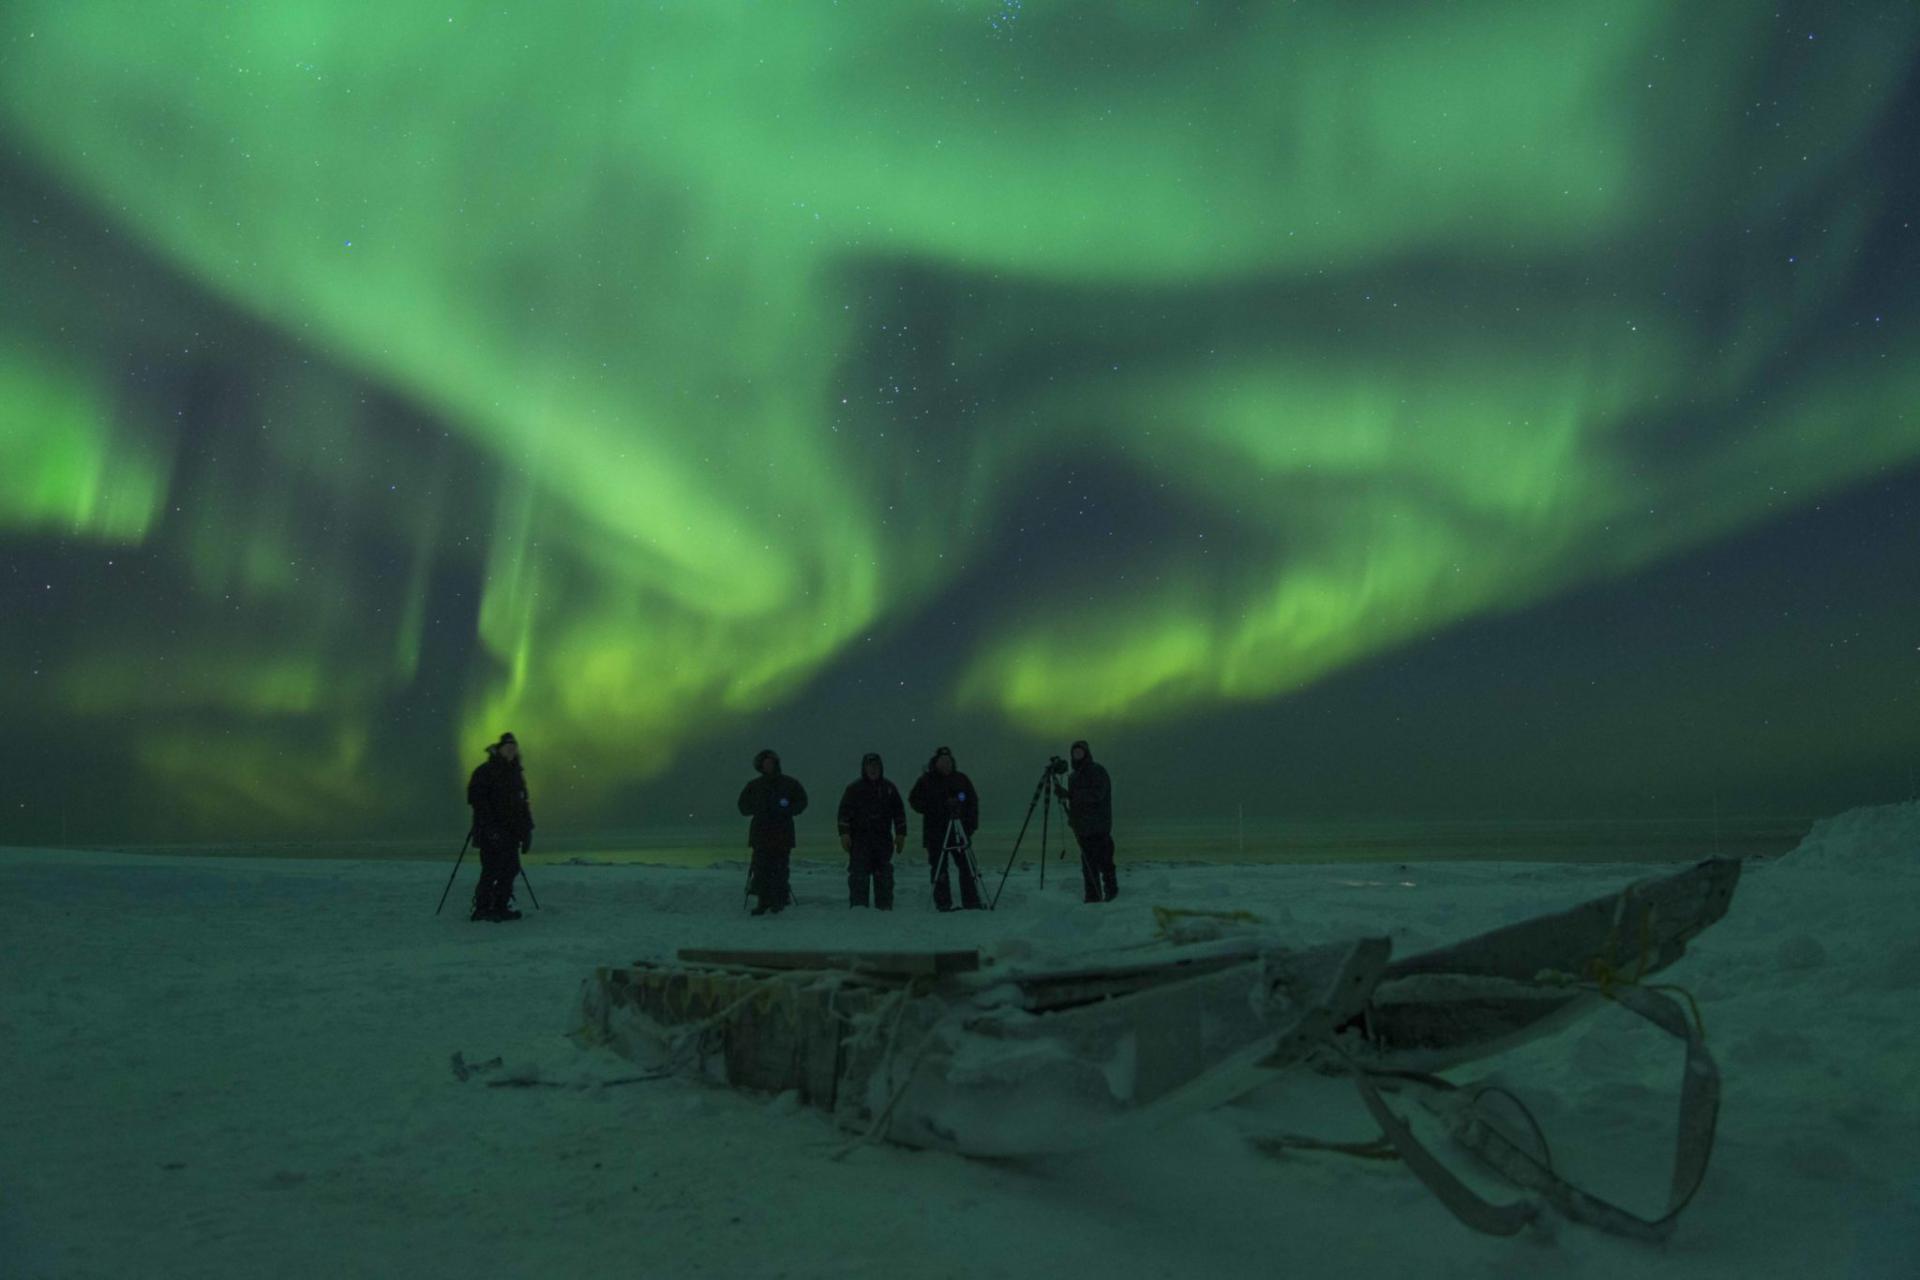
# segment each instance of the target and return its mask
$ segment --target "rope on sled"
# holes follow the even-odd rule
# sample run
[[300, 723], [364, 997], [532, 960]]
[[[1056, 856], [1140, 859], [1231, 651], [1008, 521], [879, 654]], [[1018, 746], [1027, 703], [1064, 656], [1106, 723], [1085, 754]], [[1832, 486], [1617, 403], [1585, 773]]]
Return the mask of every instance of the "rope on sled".
[[[916, 1048], [904, 1074], [865, 1131], [836, 1150], [829, 1158], [835, 1161], [841, 1160], [858, 1148], [880, 1141], [887, 1130], [896, 1106], [911, 1084], [921, 1059], [936, 1038], [938, 1025], [929, 1030]], [[892, 1015], [881, 1060], [874, 1074], [874, 1079], [889, 1080], [907, 1007], [920, 993], [917, 988], [920, 979], [910, 977], [905, 986], [895, 995], [890, 1011]]]

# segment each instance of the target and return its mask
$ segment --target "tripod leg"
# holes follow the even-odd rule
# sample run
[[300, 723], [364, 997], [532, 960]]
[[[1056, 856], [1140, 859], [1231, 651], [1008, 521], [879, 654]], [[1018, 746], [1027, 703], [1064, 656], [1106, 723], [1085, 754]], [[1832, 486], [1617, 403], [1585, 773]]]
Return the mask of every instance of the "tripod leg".
[[[1050, 775], [1048, 770], [1043, 769], [1040, 781], [1036, 787], [998, 885], [988, 908], [992, 910], [997, 908], [997, 902], [1016, 859], [1018, 851], [1031, 822], [1035, 806], [1040, 803]], [[1045, 818], [1043, 813], [1043, 835], [1041, 847], [1042, 877], [1042, 887], [1044, 888], [1045, 841], [1044, 836]]]
[[962, 847], [961, 854], [964, 861], [965, 871], [973, 891], [973, 909], [979, 909], [987, 905], [987, 900], [984, 879], [979, 869], [978, 860], [974, 857], [970, 842]]
[[1048, 841], [1048, 829], [1053, 797], [1049, 790], [1042, 815], [1041, 854], [1039, 861], [1040, 867], [1040, 888], [1043, 892], [1045, 888], [1046, 852]]
[[984, 880], [972, 847], [971, 835], [957, 818], [950, 825], [950, 837], [963, 908], [968, 909], [983, 909], [987, 899]]
[[436, 908], [436, 916], [440, 913], [450, 892], [451, 887], [464, 859], [464, 855], [472, 840], [473, 832], [471, 826], [462, 846], [454, 868], [449, 878], [441, 900]]
[[951, 890], [946, 879], [947, 867], [951, 864], [959, 884], [963, 901], [978, 894], [979, 888], [968, 879], [971, 862], [966, 857], [968, 843], [966, 834], [959, 818], [949, 820], [942, 842], [942, 846], [932, 876], [935, 908], [943, 910], [952, 910]]

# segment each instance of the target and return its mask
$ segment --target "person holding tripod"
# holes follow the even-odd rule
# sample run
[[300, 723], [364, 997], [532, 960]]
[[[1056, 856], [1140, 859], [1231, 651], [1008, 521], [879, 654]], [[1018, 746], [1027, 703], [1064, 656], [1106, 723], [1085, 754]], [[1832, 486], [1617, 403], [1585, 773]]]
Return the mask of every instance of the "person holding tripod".
[[869, 883], [875, 909], [890, 910], [893, 905], [893, 856], [904, 848], [907, 826], [903, 801], [895, 784], [885, 777], [882, 756], [869, 752], [863, 757], [860, 777], [846, 787], [837, 812], [841, 848], [850, 855], [848, 882], [851, 907], [863, 907], [869, 904]]
[[790, 856], [796, 842], [794, 819], [806, 809], [809, 797], [798, 780], [782, 773], [779, 754], [769, 748], [756, 753], [752, 763], [757, 776], [746, 784], [739, 796], [739, 813], [750, 818], [749, 845], [752, 854], [749, 887], [758, 900], [751, 913], [756, 916], [781, 912], [790, 903]]
[[530, 848], [534, 823], [517, 740], [510, 731], [487, 747], [487, 758], [471, 773], [466, 796], [474, 814], [472, 837], [480, 853], [481, 870], [473, 901], [472, 921], [503, 922], [521, 919], [521, 913], [512, 907], [513, 884], [520, 871], [520, 856]]
[[983, 909], [981, 884], [971, 851], [971, 841], [979, 820], [979, 797], [968, 775], [958, 771], [951, 749], [939, 746], [910, 793], [908, 804], [923, 817], [923, 844], [929, 859], [935, 907], [942, 911], [954, 910], [945, 865], [952, 861], [960, 881], [962, 908], [969, 910]]
[[1118, 893], [1114, 842], [1112, 838], [1111, 780], [1107, 770], [1093, 759], [1087, 741], [1080, 740], [1073, 743], [1070, 752], [1072, 772], [1066, 787], [1055, 782], [1055, 795], [1066, 803], [1069, 823], [1080, 849], [1085, 902], [1094, 903], [1112, 900]]

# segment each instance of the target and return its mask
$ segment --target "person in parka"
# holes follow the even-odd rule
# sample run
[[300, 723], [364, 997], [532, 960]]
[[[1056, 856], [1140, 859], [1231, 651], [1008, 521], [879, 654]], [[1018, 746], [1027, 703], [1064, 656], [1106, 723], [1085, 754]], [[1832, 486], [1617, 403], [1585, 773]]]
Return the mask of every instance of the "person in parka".
[[752, 760], [757, 776], [743, 787], [738, 804], [740, 814], [751, 818], [748, 841], [752, 854], [749, 889], [759, 899], [751, 914], [758, 915], [781, 912], [790, 902], [790, 854], [796, 843], [794, 819], [807, 809], [808, 797], [799, 781], [782, 773], [780, 757], [771, 749], [762, 749]]
[[882, 756], [870, 752], [863, 757], [860, 777], [846, 787], [838, 808], [838, 826], [841, 848], [850, 855], [848, 880], [851, 907], [868, 906], [870, 882], [873, 905], [880, 910], [892, 909], [894, 884], [892, 857], [904, 848], [907, 825], [902, 797], [894, 783], [885, 777]]
[[953, 910], [950, 886], [941, 864], [942, 849], [951, 821], [959, 819], [966, 843], [948, 860], [954, 863], [961, 887], [962, 907], [970, 910], [983, 908], [978, 872], [972, 856], [971, 840], [979, 821], [979, 796], [968, 776], [958, 770], [950, 748], [939, 747], [909, 794], [909, 805], [923, 816], [922, 836], [929, 863], [935, 906], [942, 911]]
[[1067, 803], [1069, 822], [1080, 848], [1085, 902], [1102, 902], [1116, 898], [1118, 891], [1112, 834], [1111, 781], [1107, 770], [1092, 758], [1088, 742], [1081, 740], [1072, 744], [1070, 757], [1073, 769], [1066, 787], [1055, 784], [1056, 795]]
[[509, 731], [487, 747], [487, 757], [471, 774], [466, 795], [473, 812], [472, 836], [480, 854], [481, 869], [470, 920], [501, 922], [521, 919], [521, 913], [512, 907], [513, 885], [519, 871], [519, 856], [530, 849], [534, 824], [524, 772], [516, 737]]

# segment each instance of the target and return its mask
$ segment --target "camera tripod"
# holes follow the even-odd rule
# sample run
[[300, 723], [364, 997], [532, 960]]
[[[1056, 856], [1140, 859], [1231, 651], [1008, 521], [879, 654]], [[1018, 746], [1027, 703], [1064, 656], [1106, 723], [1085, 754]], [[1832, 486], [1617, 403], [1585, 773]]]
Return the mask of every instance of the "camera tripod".
[[[436, 916], [441, 912], [450, 893], [451, 888], [463, 862], [465, 853], [472, 843], [475, 829], [470, 827], [442, 896], [436, 908]], [[534, 907], [538, 910], [539, 904], [523, 865], [518, 865], [518, 876], [525, 884]], [[511, 891], [511, 882], [509, 882], [509, 894]]]
[[971, 851], [971, 843], [961, 818], [953, 817], [949, 819], [939, 855], [931, 874], [931, 882], [935, 890], [935, 905], [938, 906], [938, 889], [945, 886], [948, 862], [952, 861], [962, 881], [962, 903], [969, 896], [965, 891], [966, 880], [970, 876], [976, 907], [986, 902], [983, 879]]
[[[989, 910], [997, 908], [997, 902], [1012, 868], [1036, 807], [1041, 806], [1042, 822], [1039, 863], [1040, 873], [1040, 888], [1044, 890], [1050, 813], [1055, 803], [1052, 786], [1053, 779], [1064, 771], [1064, 765], [1058, 770], [1055, 766], [1056, 756], [1044, 767], [992, 901], [989, 905]], [[1065, 829], [1067, 824], [1066, 803], [1060, 800], [1059, 805], [1063, 815], [1061, 857], [1065, 855]]]

